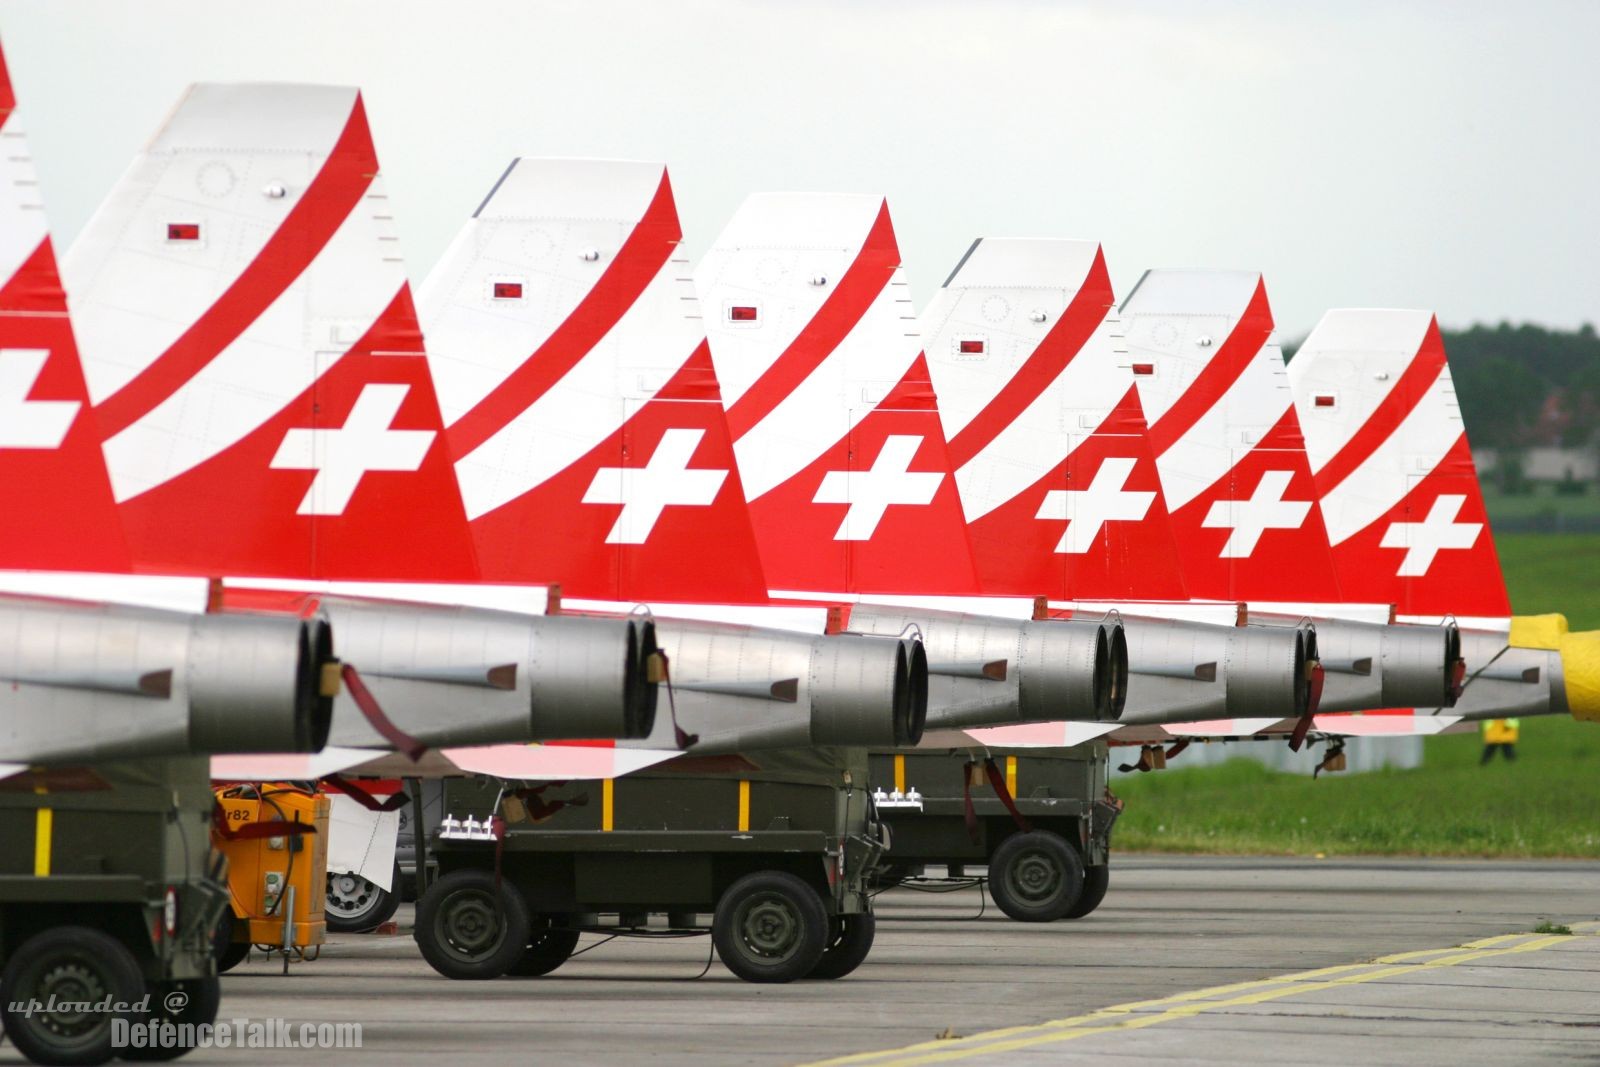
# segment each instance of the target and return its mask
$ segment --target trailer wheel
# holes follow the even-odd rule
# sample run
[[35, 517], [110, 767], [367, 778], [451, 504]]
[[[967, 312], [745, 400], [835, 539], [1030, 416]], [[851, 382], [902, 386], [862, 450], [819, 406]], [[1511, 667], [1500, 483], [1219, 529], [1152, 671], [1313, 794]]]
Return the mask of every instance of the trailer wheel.
[[571, 956], [579, 940], [580, 934], [578, 930], [555, 926], [553, 917], [546, 915], [536, 917], [529, 944], [520, 957], [512, 964], [507, 973], [519, 977], [535, 977], [547, 974], [555, 970]]
[[1075, 919], [1083, 917], [1094, 911], [1104, 899], [1109, 885], [1109, 864], [1085, 868], [1083, 886], [1078, 898], [1064, 916], [1065, 919]]
[[237, 922], [230, 905], [224, 908], [219, 918], [217, 927], [213, 934], [213, 951], [218, 975], [230, 971], [247, 958], [251, 947], [248, 942], [241, 943], [233, 941], [233, 935]]
[[989, 890], [995, 902], [1005, 914], [1017, 921], [1048, 922], [1064, 917], [1078, 898], [1084, 883], [1083, 866], [1075, 849], [1061, 836], [1050, 831], [1036, 830], [1007, 837], [995, 851], [989, 866]]
[[869, 912], [856, 914], [838, 915], [829, 920], [829, 937], [822, 956], [806, 977], [815, 979], [837, 979], [850, 974], [867, 958], [873, 944], [875, 933], [875, 916]]
[[456, 980], [477, 980], [501, 977], [520, 958], [531, 939], [531, 923], [527, 906], [520, 892], [506, 880], [497, 885], [492, 872], [473, 869], [451, 871], [430, 887], [418, 903], [414, 936], [425, 959], [442, 975]]
[[[151, 983], [146, 987], [152, 1009], [142, 1022], [202, 1025], [214, 1023], [219, 1009], [221, 992], [219, 978], [210, 977]], [[120, 1058], [130, 1061], [158, 1062], [174, 1060], [192, 1051], [192, 1045], [128, 1047], [118, 1051]]]
[[765, 871], [742, 876], [723, 893], [714, 914], [713, 937], [718, 955], [736, 976], [754, 983], [787, 983], [811, 973], [822, 957], [828, 940], [828, 919], [819, 895], [801, 879], [787, 872]]
[[[14, 951], [0, 976], [0, 1028], [28, 1060], [42, 1064], [102, 1064], [113, 1057], [112, 1026], [117, 1013], [38, 1008], [30, 1012], [22, 1010], [31, 1004], [48, 1005], [53, 1000], [75, 1004], [109, 999], [131, 1005], [143, 996], [145, 986], [139, 963], [123, 944], [99, 930], [81, 926], [63, 926], [46, 930], [26, 940]], [[132, 1012], [122, 1016], [132, 1021]]]
[[383, 890], [371, 881], [352, 872], [329, 872], [326, 879], [325, 918], [327, 929], [336, 932], [360, 933], [375, 929], [394, 915], [400, 903], [401, 872], [396, 861], [390, 891]]

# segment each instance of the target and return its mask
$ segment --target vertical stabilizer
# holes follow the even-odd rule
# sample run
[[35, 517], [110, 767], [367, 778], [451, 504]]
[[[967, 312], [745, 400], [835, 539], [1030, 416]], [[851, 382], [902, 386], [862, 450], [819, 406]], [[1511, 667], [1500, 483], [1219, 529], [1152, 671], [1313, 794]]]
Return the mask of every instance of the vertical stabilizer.
[[1203, 598], [1325, 605], [1341, 599], [1312, 479], [1262, 277], [1252, 272], [1158, 270], [1147, 272], [1120, 308], [1129, 352], [1128, 380], [1137, 382], [1190, 594]]
[[878, 195], [760, 194], [744, 202], [695, 272], [736, 454], [768, 584], [781, 591], [969, 595], [978, 589], [959, 500], [887, 204]]
[[10, 517], [0, 525], [0, 568], [123, 572], [129, 564], [87, 400], [86, 389], [21, 114], [17, 108], [4, 57], [0, 53], [0, 513]]
[[981, 582], [987, 594], [1048, 596], [1053, 599], [1185, 600], [1185, 587], [1136, 388], [1130, 381], [1103, 253], [1094, 241], [980, 240], [973, 245], [922, 317], [924, 340]]
[[1504, 620], [1510, 613], [1509, 599], [1437, 322], [1427, 311], [1344, 309], [1327, 312], [1287, 367], [1341, 584], [1351, 598], [1395, 604], [1401, 615], [1434, 620], [1447, 615]]
[[477, 574], [386, 195], [358, 91], [334, 86], [204, 84], [192, 87], [95, 215], [67, 258], [64, 271], [109, 474], [136, 566], [146, 570], [318, 578], [468, 580]]
[[421, 288], [419, 298], [432, 366], [448, 426], [447, 437], [484, 576], [493, 581], [559, 581], [568, 596], [604, 599], [763, 601], [766, 590], [690, 271], [680, 249], [681, 231], [666, 169], [660, 163], [520, 158], [512, 163]]

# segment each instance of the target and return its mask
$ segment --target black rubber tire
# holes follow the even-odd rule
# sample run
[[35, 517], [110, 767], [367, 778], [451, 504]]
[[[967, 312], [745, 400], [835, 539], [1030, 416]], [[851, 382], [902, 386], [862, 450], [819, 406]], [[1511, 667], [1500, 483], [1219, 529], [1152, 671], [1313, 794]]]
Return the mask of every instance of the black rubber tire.
[[1050, 922], [1064, 917], [1079, 897], [1083, 887], [1083, 866], [1076, 850], [1061, 836], [1045, 829], [1008, 836], [996, 849], [990, 861], [988, 887], [995, 902], [1010, 919], [1027, 922]]
[[[219, 978], [209, 977], [149, 984], [146, 989], [150, 996], [151, 1009], [143, 1022], [170, 1022], [174, 1024], [210, 1024], [215, 1022], [220, 1006], [221, 988]], [[141, 1062], [166, 1062], [182, 1057], [192, 1050], [192, 1046], [156, 1047], [145, 1046], [120, 1049], [118, 1054], [123, 1060]], [[187, 996], [181, 1006], [175, 1005], [170, 998], [179, 991]]]
[[806, 977], [814, 979], [839, 979], [851, 973], [864, 962], [870, 952], [875, 936], [875, 917], [871, 912], [834, 916], [829, 922], [829, 936], [823, 955]]
[[528, 946], [507, 972], [510, 976], [523, 977], [539, 977], [550, 973], [567, 961], [578, 944], [580, 934], [577, 930], [554, 925], [553, 917], [546, 915], [535, 917], [533, 931]]
[[504, 976], [523, 954], [531, 939], [531, 918], [522, 894], [508, 881], [502, 879], [498, 887], [493, 872], [465, 868], [445, 875], [430, 887], [418, 903], [414, 937], [424, 958], [438, 973], [454, 980], [483, 980]]
[[389, 891], [383, 890], [370, 881], [352, 873], [328, 873], [325, 908], [325, 919], [328, 931], [344, 933], [361, 933], [373, 930], [393, 917], [400, 903], [401, 872], [396, 861]]
[[217, 974], [221, 975], [233, 969], [246, 959], [251, 949], [250, 943], [237, 943], [232, 940], [238, 921], [230, 906], [224, 908], [213, 936], [213, 953], [216, 963]]
[[[11, 1005], [35, 1000], [47, 1003], [53, 994], [60, 1000], [100, 1000], [107, 996], [130, 1005], [141, 999], [146, 987], [139, 963], [124, 944], [97, 929], [76, 925], [57, 927], [40, 932], [22, 943], [12, 954], [0, 976], [0, 1028], [21, 1053], [35, 1064], [102, 1064], [113, 1058], [112, 1024], [117, 1015], [109, 1012], [84, 1013], [76, 1018], [55, 1013], [12, 1014]], [[135, 1022], [132, 1011], [122, 1016]]]
[[1103, 900], [1107, 892], [1109, 883], [1109, 864], [1085, 868], [1083, 886], [1077, 900], [1062, 918], [1069, 919], [1077, 919], [1086, 916], [1095, 910]]
[[821, 959], [828, 940], [828, 918], [819, 894], [801, 879], [787, 872], [763, 871], [742, 876], [723, 893], [714, 913], [713, 938], [718, 955], [735, 976], [754, 983], [787, 983], [809, 975]]

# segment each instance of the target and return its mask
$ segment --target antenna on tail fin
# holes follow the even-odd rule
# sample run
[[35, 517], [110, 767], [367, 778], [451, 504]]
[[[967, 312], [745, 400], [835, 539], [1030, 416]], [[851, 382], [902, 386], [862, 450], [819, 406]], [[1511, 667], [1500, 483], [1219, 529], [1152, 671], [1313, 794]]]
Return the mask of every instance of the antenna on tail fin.
[[421, 288], [420, 303], [448, 430], [448, 440], [485, 578], [509, 581], [559, 581], [569, 596], [606, 599], [761, 601], [767, 594], [692, 279], [680, 247], [681, 231], [666, 169], [659, 163], [521, 158], [512, 163]]
[[1342, 586], [1352, 598], [1395, 604], [1402, 615], [1435, 620], [1447, 615], [1505, 620], [1510, 614], [1509, 600], [1437, 322], [1427, 311], [1346, 309], [1327, 312], [1287, 368]]
[[88, 415], [87, 393], [21, 114], [17, 107], [4, 56], [0, 54], [0, 267], [0, 514], [28, 518], [0, 523], [0, 568], [126, 572], [129, 563], [92, 419]]
[[304, 578], [467, 580], [477, 574], [394, 229], [359, 91], [331, 86], [203, 84], [193, 86], [92, 219], [64, 263], [89, 386], [111, 481], [135, 562], [140, 569]]
[[1136, 387], [1126, 379], [1126, 362], [1103, 253], [1094, 241], [982, 240], [976, 241], [923, 315], [925, 342], [984, 592], [1022, 596], [1045, 590], [1052, 599], [1187, 600]]
[[696, 275], [735, 449], [768, 582], [778, 591], [958, 595], [977, 593], [976, 575], [927, 366], [886, 203], [878, 196], [761, 193], [746, 200], [701, 262]]

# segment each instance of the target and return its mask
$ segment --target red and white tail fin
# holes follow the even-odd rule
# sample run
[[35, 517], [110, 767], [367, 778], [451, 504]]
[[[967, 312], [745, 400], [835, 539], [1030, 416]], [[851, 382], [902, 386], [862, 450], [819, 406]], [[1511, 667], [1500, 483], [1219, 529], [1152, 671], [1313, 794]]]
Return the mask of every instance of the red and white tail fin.
[[1126, 365], [1104, 253], [1094, 241], [982, 240], [975, 242], [923, 315], [924, 340], [983, 592], [1002, 595], [1045, 595], [1053, 599], [1180, 600], [1188, 599], [1136, 388], [1117, 367]]
[[26, 135], [4, 59], [0, 53], [0, 513], [11, 517], [0, 525], [0, 569], [127, 571], [129, 564], [87, 400], [87, 395]]
[[887, 204], [878, 195], [760, 194], [746, 200], [695, 271], [736, 454], [769, 586], [786, 592], [972, 595], [978, 588], [960, 504]]
[[420, 289], [419, 302], [455, 468], [485, 578], [506, 581], [559, 581], [568, 596], [607, 599], [761, 601], [766, 590], [690, 270], [680, 248], [681, 230], [667, 173], [660, 163], [524, 159], [513, 162]]
[[288, 85], [200, 85], [191, 88], [88, 225], [64, 262], [64, 271], [111, 484], [136, 566], [148, 571], [302, 577], [465, 580], [477, 573], [384, 189], [358, 90]]
[[1449, 614], [1502, 628], [1512, 612], [1437, 322], [1429, 311], [1365, 310], [1328, 311], [1290, 362], [1288, 372], [1341, 584], [1351, 598], [1396, 604], [1401, 615], [1434, 622]]
[[1120, 307], [1129, 354], [1128, 380], [1137, 381], [1190, 594], [1204, 598], [1288, 604], [1336, 604], [1341, 599], [1326, 535], [1264, 285], [1257, 272], [1148, 271]]

